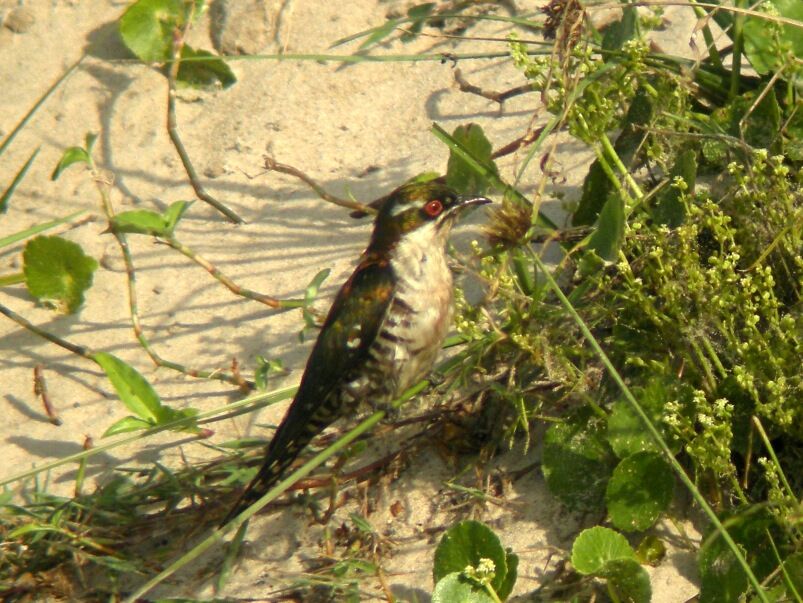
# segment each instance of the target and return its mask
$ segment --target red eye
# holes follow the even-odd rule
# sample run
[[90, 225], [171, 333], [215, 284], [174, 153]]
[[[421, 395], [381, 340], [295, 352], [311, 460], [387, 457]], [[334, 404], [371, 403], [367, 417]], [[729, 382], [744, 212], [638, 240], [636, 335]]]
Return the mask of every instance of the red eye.
[[426, 203], [423, 209], [426, 214], [433, 218], [438, 216], [443, 210], [443, 203], [439, 200], [431, 200]]

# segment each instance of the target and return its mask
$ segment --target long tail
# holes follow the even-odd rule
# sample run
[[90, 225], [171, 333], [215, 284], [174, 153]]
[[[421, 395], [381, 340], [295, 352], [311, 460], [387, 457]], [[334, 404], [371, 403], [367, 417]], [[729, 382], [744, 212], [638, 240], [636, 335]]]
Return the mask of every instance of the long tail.
[[304, 407], [294, 402], [267, 447], [265, 459], [258, 473], [246, 488], [220, 525], [224, 525], [260, 498], [279, 481], [286, 470], [295, 460], [313, 438], [319, 434], [337, 418], [329, 404], [322, 405], [315, 409], [311, 415], [303, 416]]

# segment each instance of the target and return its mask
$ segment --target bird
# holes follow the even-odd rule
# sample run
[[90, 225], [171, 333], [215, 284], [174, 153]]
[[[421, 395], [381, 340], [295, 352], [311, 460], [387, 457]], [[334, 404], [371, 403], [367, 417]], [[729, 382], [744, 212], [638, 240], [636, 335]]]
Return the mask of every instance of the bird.
[[492, 202], [483, 196], [459, 195], [441, 180], [403, 184], [381, 200], [370, 240], [355, 270], [338, 291], [310, 354], [296, 394], [266, 449], [264, 460], [258, 472], [223, 520], [224, 525], [261, 497], [274, 485], [312, 439], [337, 420], [355, 413], [361, 401], [380, 408], [422, 379], [432, 367], [451, 324], [453, 292], [452, 275], [447, 263], [446, 243], [453, 225], [466, 208]]

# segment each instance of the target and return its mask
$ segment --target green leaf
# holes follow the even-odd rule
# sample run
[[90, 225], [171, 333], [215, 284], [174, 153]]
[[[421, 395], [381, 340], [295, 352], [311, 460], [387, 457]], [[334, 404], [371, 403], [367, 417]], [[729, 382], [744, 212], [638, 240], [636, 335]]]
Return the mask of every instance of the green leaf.
[[605, 489], [615, 461], [605, 438], [605, 426], [604, 421], [595, 416], [588, 407], [582, 407], [566, 418], [565, 422], [555, 424], [548, 429], [544, 438], [542, 462], [542, 470], [551, 493], [571, 510], [600, 510], [603, 506]]
[[391, 34], [402, 21], [401, 19], [390, 19], [384, 24], [374, 29], [373, 31], [359, 47], [360, 51], [366, 50]]
[[236, 77], [226, 62], [220, 58], [205, 50], [197, 49], [184, 45], [182, 49], [182, 59], [195, 59], [189, 61], [181, 60], [177, 76], [177, 83], [196, 88], [208, 88], [220, 85], [224, 90], [237, 82]]
[[[697, 169], [696, 150], [688, 149], [679, 154], [669, 174], [670, 185], [663, 189], [658, 195], [656, 205], [652, 213], [654, 220], [659, 224], [666, 225], [673, 229], [679, 226], [685, 221], [685, 207], [681, 198], [684, 194], [693, 195], [695, 186]], [[682, 191], [676, 186], [671, 184], [678, 177], [685, 182], [686, 190]]]
[[17, 173], [8, 187], [0, 197], [0, 213], [5, 213], [7, 210], [9, 201], [12, 197], [17, 187], [21, 183], [38, 154], [40, 150], [38, 146], [22, 167]]
[[85, 145], [84, 147], [88, 155], [91, 157], [94, 147], [98, 137], [98, 135], [89, 131], [85, 136]]
[[[490, 184], [486, 175], [479, 171], [470, 163], [450, 149], [450, 156], [448, 162], [446, 180], [448, 185], [459, 193], [477, 194], [482, 195], [489, 189]], [[491, 156], [492, 152], [492, 146], [479, 125], [473, 123], [466, 126], [458, 126], [452, 134], [454, 141], [460, 146], [486, 170], [498, 176], [498, 170]]]
[[507, 599], [510, 595], [517, 579], [517, 574], [519, 559], [517, 555], [512, 553], [509, 548], [506, 552], [507, 573], [503, 581], [501, 581], [497, 589], [495, 589], [500, 598], [503, 600]]
[[464, 577], [461, 572], [453, 572], [440, 579], [436, 584], [431, 599], [432, 603], [494, 603], [494, 599], [489, 595], [487, 591], [472, 581]]
[[[179, 410], [163, 405], [157, 393], [146, 379], [134, 368], [113, 355], [103, 352], [97, 352], [92, 355], [92, 359], [102, 368], [111, 382], [119, 398], [128, 409], [136, 415], [123, 418], [109, 427], [103, 435], [105, 437], [121, 433], [146, 429], [197, 415], [198, 411], [192, 408]], [[194, 421], [188, 425], [179, 429], [182, 431], [197, 434], [201, 431]]]
[[426, 171], [428, 172], [423, 172], [416, 175], [407, 180], [404, 184], [419, 183], [424, 183], [429, 182], [438, 178], [441, 176], [438, 172], [432, 171]]
[[[193, 417], [198, 415], [199, 411], [195, 408], [175, 409], [166, 405], [162, 405], [159, 410], [157, 425], [160, 425], [176, 421], [187, 418]], [[187, 426], [181, 428], [181, 431], [192, 433], [200, 433], [201, 431], [194, 422]]]
[[407, 15], [411, 20], [405, 31], [400, 38], [402, 42], [408, 42], [415, 38], [417, 34], [421, 31], [426, 20], [435, 8], [436, 3], [431, 2], [413, 6], [407, 11]]
[[82, 248], [77, 244], [57, 236], [39, 236], [27, 242], [23, 251], [23, 269], [26, 285], [30, 294], [42, 302], [54, 304], [67, 313], [75, 313], [84, 302], [84, 293], [92, 284], [94, 271], [99, 267], [95, 259], [84, 254]]
[[[515, 581], [515, 575], [512, 582], [508, 577], [509, 567], [508, 562], [510, 554], [505, 551], [495, 533], [485, 525], [475, 520], [466, 520], [454, 525], [445, 532], [435, 552], [433, 570], [435, 584], [452, 572], [462, 572], [468, 566], [477, 567], [483, 558], [493, 561], [495, 568], [495, 575], [490, 584], [503, 600], [509, 593]], [[510, 563], [515, 573], [518, 559], [517, 558]]]
[[309, 305], [314, 301], [318, 294], [320, 287], [325, 280], [331, 274], [331, 269], [327, 268], [320, 271], [315, 275], [306, 288], [304, 298], [305, 305]]
[[170, 57], [172, 50], [174, 30], [183, 24], [187, 14], [183, 0], [139, 0], [128, 8], [121, 18], [119, 24], [119, 31], [122, 39], [127, 48], [138, 58], [145, 63], [161, 63], [167, 61]]
[[618, 601], [630, 603], [650, 603], [652, 594], [649, 576], [643, 567], [634, 559], [616, 559], [607, 562], [599, 575], [608, 580], [609, 586], [616, 594]]
[[108, 437], [119, 434], [147, 429], [154, 426], [151, 422], [136, 417], [128, 416], [114, 423], [103, 433], [102, 437]]
[[[758, 73], [763, 74], [776, 71], [786, 63], [787, 59], [783, 52], [779, 52], [773, 34], [769, 34], [768, 30], [773, 26], [770, 22], [771, 16], [767, 18], [747, 16], [745, 20], [743, 29], [744, 39], [744, 49], [752, 65]], [[803, 58], [803, 36], [799, 27], [783, 24], [780, 28], [780, 43], [783, 49], [787, 50], [799, 60]], [[767, 0], [777, 15], [803, 23], [803, 3], [799, 0]]]
[[[614, 50], [617, 51], [622, 49], [625, 43], [635, 38], [638, 33], [638, 16], [636, 8], [627, 6], [622, 9], [622, 18], [618, 21], [613, 22], [605, 28], [602, 44], [602, 49], [610, 51]], [[611, 60], [614, 55], [607, 59]]]
[[51, 180], [55, 181], [59, 178], [62, 172], [75, 163], [84, 163], [91, 166], [92, 162], [91, 157], [87, 150], [81, 147], [74, 146], [67, 149], [63, 154], [56, 167], [51, 175]]
[[[755, 147], [765, 148], [774, 154], [779, 154], [783, 151], [782, 138], [780, 134], [783, 120], [783, 115], [774, 88], [769, 87], [760, 100], [754, 99], [752, 94], [746, 94], [742, 97], [748, 107], [739, 107], [743, 116], [739, 119], [743, 124], [743, 136], [746, 143]], [[789, 133], [787, 124], [784, 129]]]
[[255, 370], [254, 379], [256, 389], [262, 391], [266, 390], [268, 386], [268, 382], [271, 376], [277, 373], [286, 372], [283, 366], [281, 359], [267, 359], [262, 356], [256, 356], [257, 365], [257, 369]]
[[[789, 596], [790, 600], [798, 600], [803, 596], [803, 552], [792, 553], [783, 563], [782, 570], [782, 578], [787, 592]], [[798, 597], [795, 599], [794, 596]]]
[[162, 214], [149, 210], [133, 210], [119, 213], [114, 216], [110, 223], [110, 229], [115, 232], [122, 233], [145, 234], [155, 236], [168, 237], [172, 236], [175, 227], [182, 216], [191, 203], [186, 201], [177, 201], [170, 205]]
[[613, 262], [617, 260], [619, 251], [624, 240], [624, 228], [625, 222], [624, 201], [619, 194], [611, 194], [607, 199], [599, 215], [594, 231], [588, 240], [588, 249], [595, 252], [598, 257], [607, 262]]
[[103, 352], [98, 352], [92, 355], [92, 359], [102, 368], [111, 382], [118, 396], [129, 411], [152, 426], [159, 422], [163, 408], [160, 398], [148, 381], [134, 368], [111, 354]]
[[593, 224], [598, 217], [600, 212], [610, 197], [616, 195], [612, 185], [599, 160], [594, 160], [583, 182], [581, 198], [575, 211], [572, 215], [572, 226], [584, 226]]
[[[642, 451], [660, 451], [659, 447], [629, 402], [622, 398], [613, 403], [607, 422], [607, 439], [617, 457], [621, 459]], [[675, 384], [658, 374], [650, 378], [646, 386], [634, 386], [633, 392], [641, 407], [652, 423], [665, 438], [667, 437], [663, 423], [664, 406], [670, 401], [685, 395], [685, 386], [673, 387]], [[677, 444], [670, 440], [670, 447], [677, 448]]]
[[163, 216], [156, 212], [149, 210], [132, 210], [118, 213], [114, 216], [110, 222], [110, 230], [118, 233], [145, 234], [157, 236], [164, 236], [166, 233], [165, 222]]
[[666, 556], [667, 551], [664, 542], [659, 538], [653, 535], [647, 535], [639, 544], [636, 550], [636, 557], [641, 564], [646, 564], [657, 567]]
[[309, 308], [314, 301], [318, 294], [320, 286], [329, 275], [331, 270], [327, 268], [320, 271], [315, 275], [308, 285], [305, 290], [302, 312], [305, 326], [299, 334], [299, 339], [303, 341], [305, 331], [315, 327], [315, 317]]
[[572, 564], [579, 573], [586, 575], [601, 575], [607, 563], [616, 560], [625, 559], [636, 560], [635, 553], [624, 536], [613, 530], [600, 526], [596, 526], [582, 531], [577, 537], [573, 543], [571, 559]]
[[606, 500], [612, 524], [619, 529], [627, 531], [642, 531], [652, 526], [671, 503], [674, 487], [674, 476], [671, 468], [659, 453], [651, 452], [639, 452], [621, 461], [614, 470], [606, 490]]
[[178, 223], [188, 208], [192, 205], [193, 201], [175, 201], [164, 211], [163, 215], [165, 226], [168, 232], [172, 234]]
[[122, 573], [135, 574], [141, 572], [142, 569], [139, 563], [139, 558], [135, 561], [131, 561], [124, 559], [107, 555], [92, 555], [92, 563], [104, 566], [112, 569], [117, 573]]

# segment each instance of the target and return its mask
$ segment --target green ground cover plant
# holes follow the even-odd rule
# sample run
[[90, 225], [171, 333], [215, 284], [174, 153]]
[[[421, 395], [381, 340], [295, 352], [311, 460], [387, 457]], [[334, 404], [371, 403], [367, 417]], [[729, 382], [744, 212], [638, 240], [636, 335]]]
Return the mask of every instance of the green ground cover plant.
[[[566, 555], [566, 575], [528, 595], [536, 601], [650, 601], [651, 589], [645, 565], [660, 564], [665, 546], [654, 530], [659, 521], [679, 522], [690, 514], [706, 534], [697, 551], [701, 603], [741, 601], [803, 601], [803, 414], [801, 290], [803, 286], [803, 106], [801, 87], [803, 13], [794, 1], [774, 0], [757, 6], [694, 4], [700, 16], [716, 19], [733, 44], [719, 51], [706, 24], [702, 27], [708, 46], [705, 60], [696, 62], [653, 52], [645, 38], [661, 16], [623, 3], [620, 18], [599, 32], [588, 24], [585, 5], [570, 0], [548, 4], [545, 17], [470, 13], [465, 5], [427, 3], [336, 44], [359, 43], [358, 53], [342, 60], [370, 60], [378, 45], [455, 23], [490, 18], [510, 22], [511, 36], [498, 42], [523, 75], [522, 93], [539, 93], [550, 118], [521, 138], [527, 154], [519, 172], [550, 165], [554, 133], [566, 132], [595, 153], [578, 199], [566, 199], [571, 225], [561, 229], [538, 211], [550, 192], [547, 175], [540, 190], [527, 197], [494, 164], [501, 153], [476, 124], [466, 124], [449, 133], [435, 123], [432, 135], [451, 150], [445, 176], [452, 187], [499, 198], [487, 228], [487, 241], [472, 250], [486, 297], [481, 305], [469, 305], [459, 290], [453, 355], [437, 369], [436, 395], [470, 391], [457, 431], [448, 436], [484, 461], [504, 449], [541, 445], [540, 469], [556, 504], [591, 518]], [[224, 442], [219, 462], [176, 470], [156, 464], [149, 470], [127, 473], [86, 493], [81, 468], [89, 455], [164, 430], [200, 431], [214, 417], [288, 399], [294, 388], [257, 395], [207, 414], [168, 408], [139, 373], [104, 351], [71, 349], [103, 367], [132, 416], [109, 427], [107, 435], [136, 432], [62, 461], [80, 466], [73, 498], [55, 497], [35, 480], [31, 502], [23, 506], [6, 494], [0, 524], [6, 553], [0, 563], [0, 592], [15, 595], [22, 575], [75, 577], [77, 568], [102, 573], [104, 581], [81, 596], [134, 600], [234, 532], [216, 582], [224, 587], [251, 516], [329, 458], [361, 455], [359, 437], [385, 418], [385, 410], [374, 413], [292, 473], [231, 524], [216, 530], [188, 553], [164, 550], [158, 563], [145, 562], [136, 554], [158, 518], [152, 508], [179, 509], [191, 497], [196, 504], [177, 514], [176, 529], [191, 528], [207, 501], [224, 496], [250, 478], [246, 460], [260, 456], [260, 441]], [[505, 601], [517, 579], [517, 552], [506, 550], [489, 527], [467, 518], [446, 529], [433, 558], [433, 601]], [[161, 64], [170, 79], [181, 80], [181, 67], [209, 60], [177, 44], [204, 4], [139, 0], [121, 20], [121, 37], [140, 59]], [[31, 295], [69, 312], [79, 307], [93, 270], [93, 259], [60, 247], [62, 287], [48, 285], [31, 253], [62, 239], [34, 235], [75, 215], [1, 241], [9, 246], [27, 238], [24, 280]], [[353, 516], [353, 529], [365, 546], [353, 546], [320, 582], [298, 588], [344, 600], [360, 600], [360, 583], [381, 575], [375, 534], [367, 520]], [[153, 236], [205, 267], [211, 264], [179, 242], [180, 220], [190, 204], [182, 201], [161, 213], [148, 210], [115, 214], [100, 182], [101, 204], [133, 277], [125, 236]], [[316, 317], [309, 309], [327, 272], [313, 276], [304, 300], [281, 300], [243, 289], [212, 267], [209, 272], [231, 291], [277, 309], [304, 307], [302, 333], [315, 327]], [[75, 161], [94, 167], [90, 136], [85, 146], [68, 149], [54, 176]], [[281, 367], [265, 359], [252, 382], [237, 375], [214, 376], [247, 389]], [[138, 325], [135, 298], [131, 292], [131, 323], [146, 353], [155, 355]], [[35, 151], [1, 198], [4, 209], [36, 155]], [[3, 314], [68, 349], [71, 344], [39, 330], [1, 306]], [[537, 46], [523, 36], [538, 29], [555, 43]], [[162, 365], [202, 377], [212, 376], [164, 360]], [[51, 464], [6, 480], [30, 479], [55, 465]], [[23, 276], [7, 275], [0, 282], [5, 287], [22, 283]], [[366, 216], [372, 206], [341, 203]], [[556, 250], [560, 260], [548, 266], [542, 257]], [[56, 587], [42, 578], [39, 595]], [[474, 88], [469, 91], [491, 98], [500, 94]], [[399, 54], [381, 60], [410, 60]]]

